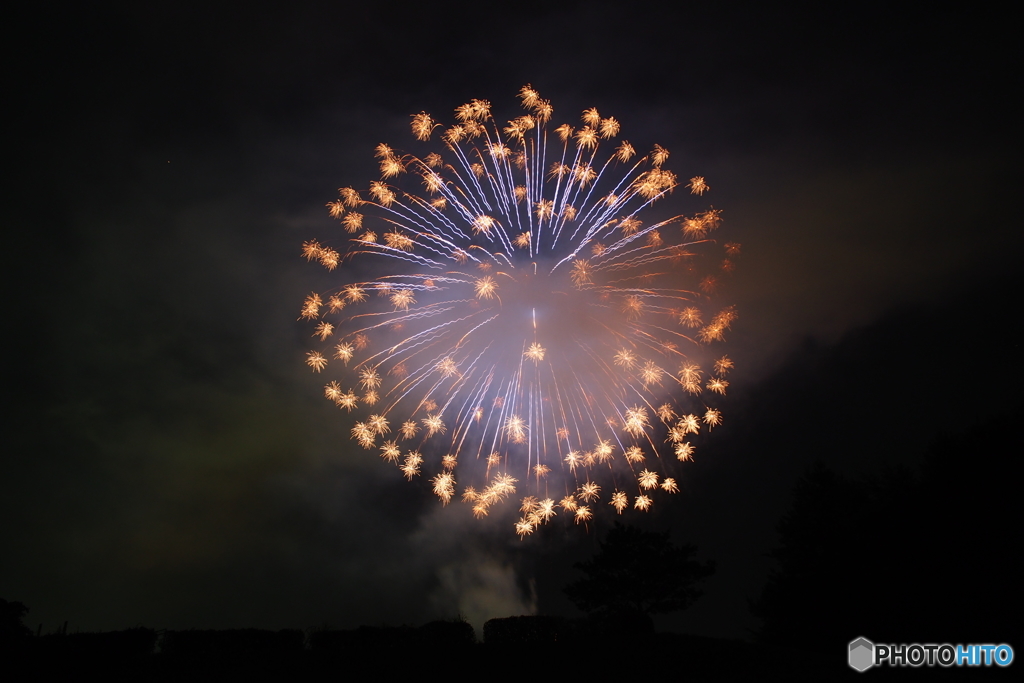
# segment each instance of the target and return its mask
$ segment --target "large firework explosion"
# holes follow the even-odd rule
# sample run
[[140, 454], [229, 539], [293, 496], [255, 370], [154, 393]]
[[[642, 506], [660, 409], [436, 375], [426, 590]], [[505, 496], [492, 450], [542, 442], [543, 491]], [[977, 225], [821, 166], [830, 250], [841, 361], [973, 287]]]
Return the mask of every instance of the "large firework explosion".
[[[658, 144], [643, 158], [620, 135], [620, 122], [588, 108], [577, 127], [564, 124], [549, 130], [553, 107], [528, 85], [519, 92], [526, 113], [501, 127], [491, 115], [489, 101], [476, 100], [455, 109], [457, 123], [445, 129], [424, 112], [412, 117], [412, 135], [426, 148], [436, 133], [442, 143], [420, 157], [380, 144], [376, 150], [382, 177], [362, 193], [346, 186], [327, 207], [351, 238], [305, 242], [302, 254], [332, 271], [381, 273], [369, 279], [343, 282], [330, 292], [308, 296], [300, 317], [315, 322], [314, 336], [328, 348], [309, 352], [306, 363], [315, 371], [337, 370], [324, 395], [353, 417], [352, 440], [397, 466], [407, 478], [426, 477], [444, 505], [459, 494], [479, 518], [518, 493], [521, 516], [515, 530], [523, 537], [560, 514], [582, 524], [600, 509], [647, 511], [658, 496], [679, 492], [677, 467], [694, 456], [692, 436], [722, 423], [718, 402], [725, 393], [731, 360], [710, 352], [736, 317], [732, 308], [712, 308], [710, 298], [740, 247], [709, 239], [720, 223], [720, 211], [702, 206], [690, 214], [661, 218], [655, 205], [682, 184], [665, 166], [670, 153]], [[685, 187], [698, 198], [710, 188], [702, 177], [692, 177]]]

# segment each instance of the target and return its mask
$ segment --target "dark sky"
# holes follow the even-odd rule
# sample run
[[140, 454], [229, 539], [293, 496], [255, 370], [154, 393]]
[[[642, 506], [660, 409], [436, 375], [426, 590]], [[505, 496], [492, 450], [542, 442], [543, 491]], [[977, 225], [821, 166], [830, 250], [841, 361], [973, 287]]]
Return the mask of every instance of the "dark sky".
[[8, 205], [4, 267], [7, 278], [6, 449], [0, 461], [0, 597], [30, 605], [29, 624], [71, 622], [72, 628], [305, 627], [316, 624], [415, 623], [461, 611], [475, 621], [534, 610], [573, 614], [558, 590], [607, 527], [554, 529], [519, 542], [504, 525], [474, 522], [462, 505], [442, 508], [429, 493], [348, 442], [347, 428], [303, 363], [309, 330], [294, 321], [302, 298], [326, 280], [299, 257], [301, 243], [331, 229], [324, 205], [341, 185], [363, 185], [375, 177], [374, 146], [407, 141], [409, 115], [425, 110], [448, 122], [454, 107], [474, 97], [491, 100], [500, 115], [517, 116], [519, 87], [531, 82], [567, 121], [591, 105], [618, 118], [636, 139], [669, 147], [674, 171], [707, 177], [728, 238], [743, 244], [743, 257], [728, 293], [740, 313], [727, 348], [737, 363], [729, 422], [694, 467], [675, 507], [639, 521], [696, 543], [720, 568], [697, 607], [664, 625], [699, 634], [740, 636], [756, 624], [745, 608], [765, 579], [775, 528], [798, 474], [812, 459], [854, 474], [917, 458], [931, 439], [1019, 405], [1020, 343], [1011, 330], [1020, 290], [1019, 149], [1015, 39], [997, 10], [964, 5], [916, 13], [863, 3], [843, 7], [777, 5], [528, 2], [491, 9], [478, 5], [364, 6], [299, 1], [262, 6], [171, 2], [111, 3], [66, 14], [42, 9], [8, 28], [23, 41], [9, 60]]

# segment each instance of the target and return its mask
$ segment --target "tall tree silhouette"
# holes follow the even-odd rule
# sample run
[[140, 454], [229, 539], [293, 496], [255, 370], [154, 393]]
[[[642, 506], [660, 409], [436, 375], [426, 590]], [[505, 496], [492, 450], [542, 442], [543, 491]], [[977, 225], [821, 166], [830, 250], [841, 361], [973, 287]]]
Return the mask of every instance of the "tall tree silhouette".
[[20, 641], [29, 636], [31, 632], [22, 622], [29, 609], [22, 603], [16, 601], [10, 602], [5, 599], [0, 598], [0, 649]]
[[697, 585], [715, 572], [713, 562], [701, 563], [693, 559], [697, 549], [694, 545], [675, 546], [667, 533], [649, 532], [616, 523], [600, 546], [599, 552], [590, 560], [573, 565], [586, 575], [567, 585], [564, 590], [569, 599], [581, 610], [592, 613], [649, 615], [686, 609], [703, 594]]
[[769, 554], [779, 562], [758, 600], [751, 603], [752, 611], [764, 621], [759, 636], [766, 642], [800, 643], [803, 648], [832, 652], [860, 634], [884, 642], [1008, 642], [1021, 633], [1018, 616], [1024, 607], [1020, 580], [1019, 493], [1012, 462], [1023, 447], [1019, 413], [986, 421], [963, 435], [945, 435], [929, 446], [917, 475], [908, 469], [893, 469], [857, 478], [845, 478], [817, 463], [796, 484], [792, 507], [778, 525], [781, 545]]

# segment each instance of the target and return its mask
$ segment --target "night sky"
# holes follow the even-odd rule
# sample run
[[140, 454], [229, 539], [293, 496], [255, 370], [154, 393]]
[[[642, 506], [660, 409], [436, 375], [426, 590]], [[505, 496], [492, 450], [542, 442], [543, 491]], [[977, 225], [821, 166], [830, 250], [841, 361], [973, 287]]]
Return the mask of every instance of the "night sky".
[[501, 120], [521, 115], [516, 92], [529, 82], [555, 106], [555, 121], [575, 121], [587, 106], [616, 117], [637, 146], [664, 145], [679, 176], [704, 175], [712, 188], [707, 200], [723, 211], [722, 237], [744, 245], [737, 270], [724, 295], [740, 312], [725, 349], [736, 362], [724, 424], [690, 468], [674, 505], [628, 520], [696, 544], [719, 568], [698, 605], [658, 626], [696, 634], [745, 638], [757, 624], [746, 608], [766, 580], [776, 528], [799, 475], [815, 460], [850, 476], [917, 461], [929, 443], [1020, 407], [1020, 273], [1018, 51], [1008, 18], [970, 3], [914, 13], [885, 6], [682, 4], [524, 2], [491, 8], [478, 4], [364, 6], [299, 1], [269, 6], [159, 2], [93, 5], [68, 14], [39, 9], [7, 30], [27, 41], [8, 57], [6, 231], [5, 449], [0, 459], [0, 597], [29, 605], [29, 627], [109, 630], [141, 624], [156, 628], [296, 627], [416, 623], [462, 613], [478, 626], [487, 618], [534, 612], [577, 615], [560, 590], [611, 523], [552, 526], [521, 542], [506, 521], [475, 522], [464, 505], [441, 506], [424, 482], [414, 484], [348, 439], [349, 424], [322, 395], [323, 381], [304, 366], [310, 327], [295, 320], [304, 296], [331, 279], [299, 257], [302, 242], [336, 230], [324, 206], [342, 185], [365, 186], [378, 176], [372, 150], [380, 142], [407, 145], [409, 116], [424, 110], [448, 123], [457, 104], [487, 98]]

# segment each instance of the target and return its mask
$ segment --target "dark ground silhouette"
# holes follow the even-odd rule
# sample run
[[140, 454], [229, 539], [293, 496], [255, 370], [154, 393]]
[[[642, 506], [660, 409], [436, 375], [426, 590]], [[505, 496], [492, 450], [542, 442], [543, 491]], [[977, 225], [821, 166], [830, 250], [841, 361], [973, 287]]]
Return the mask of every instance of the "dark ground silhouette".
[[105, 679], [161, 681], [266, 680], [275, 681], [308, 680], [356, 675], [385, 680], [409, 677], [421, 678], [432, 672], [471, 672], [488, 680], [507, 680], [531, 676], [578, 676], [582, 672], [600, 670], [603, 675], [627, 675], [640, 669], [647, 675], [684, 676], [690, 681], [746, 680], [778, 671], [787, 671], [787, 680], [820, 681], [824, 675], [834, 680], [835, 665], [824, 658], [738, 641], [682, 635], [609, 630], [607, 620], [535, 616], [524, 616], [490, 620], [485, 626], [485, 641], [476, 642], [470, 625], [458, 619], [432, 622], [419, 627], [364, 627], [348, 630], [319, 629], [270, 631], [257, 629], [164, 631], [140, 628], [108, 633], [59, 633], [27, 638], [5, 657], [5, 669], [13, 680], [33, 679], [44, 680], [88, 674], [103, 675]]

